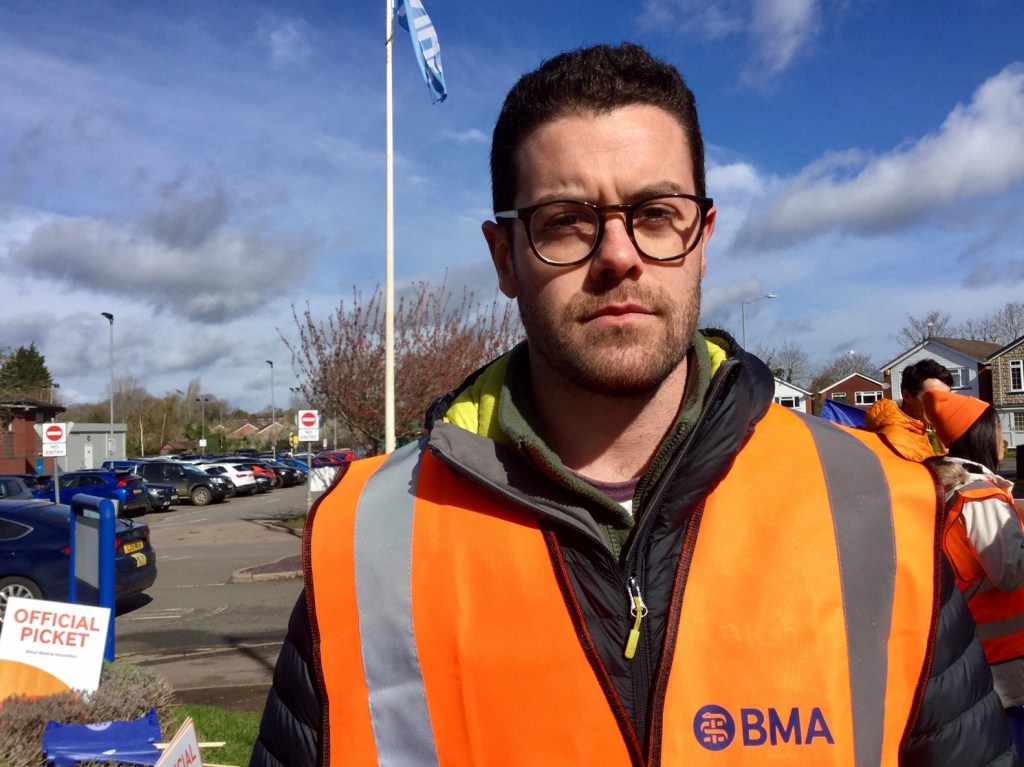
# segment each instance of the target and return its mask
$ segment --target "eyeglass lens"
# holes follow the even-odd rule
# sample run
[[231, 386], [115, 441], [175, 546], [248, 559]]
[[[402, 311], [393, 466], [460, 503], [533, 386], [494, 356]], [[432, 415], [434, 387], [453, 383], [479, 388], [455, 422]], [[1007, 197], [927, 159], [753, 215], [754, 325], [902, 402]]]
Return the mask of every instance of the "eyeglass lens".
[[[636, 245], [643, 255], [653, 259], [671, 259], [680, 257], [692, 249], [700, 235], [701, 225], [701, 208], [694, 200], [678, 197], [648, 199], [626, 217]], [[530, 234], [535, 249], [542, 258], [555, 263], [569, 263], [585, 259], [596, 246], [601, 229], [601, 213], [586, 205], [573, 202], [554, 202], [537, 207], [530, 222]]]

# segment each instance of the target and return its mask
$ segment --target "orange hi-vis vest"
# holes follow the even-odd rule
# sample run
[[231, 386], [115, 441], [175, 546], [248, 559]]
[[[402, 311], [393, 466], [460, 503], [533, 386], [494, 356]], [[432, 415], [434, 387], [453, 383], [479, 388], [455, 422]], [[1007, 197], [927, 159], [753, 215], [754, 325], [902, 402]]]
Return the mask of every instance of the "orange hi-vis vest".
[[[305, 530], [306, 584], [324, 712], [323, 755], [327, 765], [653, 765], [839, 765], [850, 767], [896, 765], [928, 678], [930, 644], [937, 619], [939, 492], [925, 468], [894, 456], [873, 434], [854, 434], [773, 406], [691, 522], [679, 561], [653, 562], [649, 568], [674, 568], [676, 581], [650, 707], [648, 738], [636, 735], [587, 631], [571, 618], [578, 606], [560, 549], [557, 524], [452, 469], [423, 444], [407, 446], [389, 456], [357, 461], [315, 510]], [[621, 608], [626, 628], [638, 626], [623, 582]], [[611, 577], [606, 568], [594, 567], [586, 577]]]
[[959, 586], [966, 596], [968, 606], [977, 626], [978, 634], [989, 665], [1024, 656], [1024, 588], [1003, 592], [986, 579], [984, 570], [975, 550], [968, 537], [966, 528], [961, 518], [966, 504], [996, 498], [1007, 503], [1020, 524], [1024, 523], [1009, 491], [989, 481], [978, 480], [964, 486], [953, 495], [948, 506], [942, 542]]

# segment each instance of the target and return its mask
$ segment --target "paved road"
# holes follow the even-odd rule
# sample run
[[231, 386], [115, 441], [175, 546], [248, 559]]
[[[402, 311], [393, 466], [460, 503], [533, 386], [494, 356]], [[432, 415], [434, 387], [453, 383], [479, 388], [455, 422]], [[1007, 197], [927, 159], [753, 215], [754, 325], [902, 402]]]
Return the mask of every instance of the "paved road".
[[167, 679], [183, 698], [243, 709], [259, 709], [269, 686], [273, 665], [285, 632], [288, 616], [301, 587], [301, 580], [240, 580], [232, 577], [242, 570], [287, 558], [293, 563], [300, 552], [301, 538], [281, 531], [270, 523], [303, 513], [306, 502], [304, 486], [277, 490], [251, 498], [234, 498], [208, 507], [176, 506], [169, 512], [142, 517], [150, 525], [152, 542], [157, 552], [158, 574], [156, 585], [121, 609], [116, 621], [116, 657], [149, 668]]

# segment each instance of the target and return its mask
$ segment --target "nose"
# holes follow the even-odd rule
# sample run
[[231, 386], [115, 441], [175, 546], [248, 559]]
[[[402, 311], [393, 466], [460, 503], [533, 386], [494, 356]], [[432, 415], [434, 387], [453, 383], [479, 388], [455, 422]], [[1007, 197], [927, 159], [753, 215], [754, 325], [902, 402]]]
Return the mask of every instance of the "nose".
[[629, 234], [624, 213], [617, 212], [607, 214], [604, 222], [603, 235], [596, 251], [589, 262], [591, 274], [595, 279], [619, 281], [628, 277], [635, 279], [643, 272], [644, 263]]

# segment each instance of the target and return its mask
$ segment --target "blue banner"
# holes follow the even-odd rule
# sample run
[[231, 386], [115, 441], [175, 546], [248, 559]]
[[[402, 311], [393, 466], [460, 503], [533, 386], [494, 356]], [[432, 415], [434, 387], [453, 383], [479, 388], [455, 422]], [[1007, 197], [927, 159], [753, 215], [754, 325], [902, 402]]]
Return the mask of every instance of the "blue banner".
[[433, 25], [420, 0], [394, 0], [394, 11], [402, 28], [409, 32], [414, 52], [422, 74], [430, 90], [433, 104], [439, 103], [445, 100], [447, 94], [445, 85], [438, 38]]
[[865, 429], [865, 422], [866, 410], [830, 399], [826, 399], [822, 404], [821, 417], [838, 424], [861, 429]]
[[59, 767], [75, 767], [83, 762], [111, 762], [136, 765], [155, 765], [163, 753], [154, 745], [162, 740], [159, 721], [155, 709], [150, 709], [148, 713], [138, 719], [129, 721], [116, 721], [93, 724], [60, 723], [52, 720], [48, 722], [43, 733], [42, 750], [46, 754], [47, 763]]

